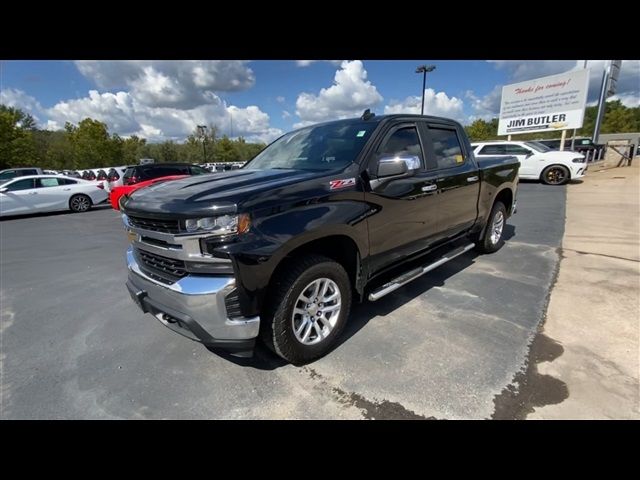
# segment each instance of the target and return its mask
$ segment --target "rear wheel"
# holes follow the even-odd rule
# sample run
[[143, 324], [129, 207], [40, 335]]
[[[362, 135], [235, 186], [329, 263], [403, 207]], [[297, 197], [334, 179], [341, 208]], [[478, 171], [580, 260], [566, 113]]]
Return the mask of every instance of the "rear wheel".
[[476, 249], [482, 253], [492, 253], [500, 249], [504, 243], [504, 227], [506, 223], [506, 206], [498, 200], [494, 205], [490, 214], [485, 232], [484, 237], [476, 242]]
[[351, 307], [351, 287], [348, 274], [341, 265], [329, 258], [317, 255], [311, 255], [299, 260], [280, 275], [276, 281], [269, 307], [263, 321], [262, 338], [266, 345], [285, 360], [297, 365], [306, 364], [325, 355], [333, 348], [346, 322]]
[[69, 202], [69, 206], [71, 211], [76, 212], [83, 212], [87, 211], [91, 208], [92, 204], [91, 198], [89, 196], [82, 194], [78, 194], [72, 196]]
[[544, 169], [541, 176], [541, 180], [548, 185], [562, 185], [566, 183], [570, 180], [570, 173], [568, 169], [564, 166], [560, 165], [553, 165]]

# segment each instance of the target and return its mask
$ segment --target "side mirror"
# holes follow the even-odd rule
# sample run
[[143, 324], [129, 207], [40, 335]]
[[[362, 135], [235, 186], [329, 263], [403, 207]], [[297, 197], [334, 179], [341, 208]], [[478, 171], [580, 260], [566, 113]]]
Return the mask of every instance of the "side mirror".
[[525, 158], [528, 158], [532, 156], [533, 154], [533, 152], [529, 151], [530, 152], [526, 154]]
[[8, 188], [6, 187], [2, 188], [0, 188], [0, 193], [4, 193], [8, 191]]
[[379, 178], [403, 175], [408, 174], [412, 174], [420, 168], [420, 160], [418, 156], [404, 155], [397, 155], [395, 156], [383, 156], [378, 161], [376, 173], [377, 177]]

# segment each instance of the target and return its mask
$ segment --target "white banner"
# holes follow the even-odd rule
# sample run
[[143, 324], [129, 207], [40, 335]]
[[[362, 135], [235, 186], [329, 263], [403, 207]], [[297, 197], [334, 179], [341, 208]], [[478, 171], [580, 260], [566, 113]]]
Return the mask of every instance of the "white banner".
[[578, 128], [582, 128], [589, 80], [589, 69], [582, 69], [505, 86], [502, 90], [501, 106], [498, 131], [498, 135], [503, 135]]

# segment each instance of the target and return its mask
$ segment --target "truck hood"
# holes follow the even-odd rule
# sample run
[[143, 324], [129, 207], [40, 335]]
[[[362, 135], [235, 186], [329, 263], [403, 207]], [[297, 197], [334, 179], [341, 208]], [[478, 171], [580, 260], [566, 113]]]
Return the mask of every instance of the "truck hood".
[[296, 170], [259, 170], [242, 169], [233, 171], [193, 176], [178, 180], [156, 184], [136, 191], [125, 204], [124, 213], [165, 214], [189, 216], [234, 213], [240, 205], [249, 199], [267, 190], [281, 189], [305, 180], [323, 176], [322, 172], [311, 172]]

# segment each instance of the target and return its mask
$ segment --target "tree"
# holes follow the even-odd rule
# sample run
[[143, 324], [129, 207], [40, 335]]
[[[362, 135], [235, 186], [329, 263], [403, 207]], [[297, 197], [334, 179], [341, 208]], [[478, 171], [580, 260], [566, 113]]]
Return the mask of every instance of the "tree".
[[32, 166], [37, 164], [37, 157], [32, 132], [23, 126], [26, 123], [33, 122], [33, 118], [25, 114], [22, 110], [0, 104], [0, 169], [11, 167], [26, 166]]
[[469, 125], [465, 127], [465, 129], [471, 141], [480, 141], [492, 139], [497, 137], [497, 123], [494, 130], [493, 126], [493, 122], [488, 122], [484, 120], [480, 119], [476, 119]]

